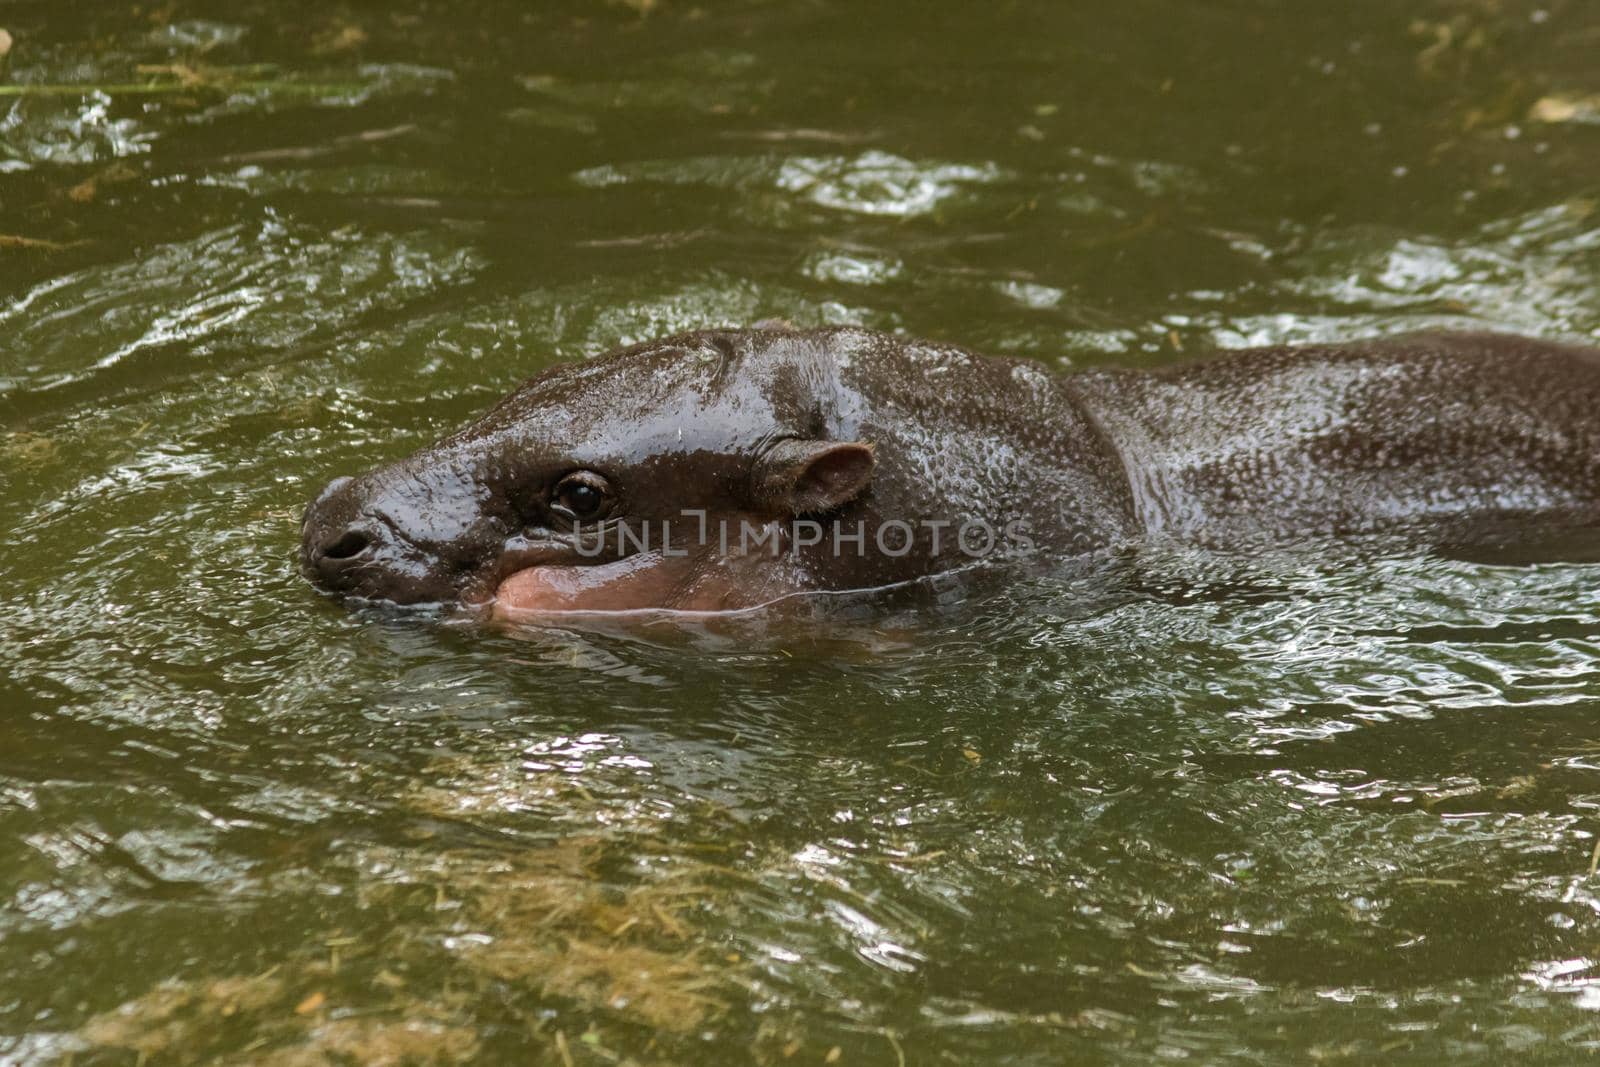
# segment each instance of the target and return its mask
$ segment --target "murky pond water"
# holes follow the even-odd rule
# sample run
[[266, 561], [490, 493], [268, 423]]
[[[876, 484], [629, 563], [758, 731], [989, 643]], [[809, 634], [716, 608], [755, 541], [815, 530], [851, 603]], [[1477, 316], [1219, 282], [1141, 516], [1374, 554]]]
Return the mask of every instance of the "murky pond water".
[[1166, 363], [1224, 345], [1479, 325], [1571, 340], [1600, 337], [1600, 9], [1574, 0], [1050, 4], [780, 3], [24, 3], [0, 6], [10, 38], [0, 101], [0, 1061], [27, 1063], [719, 1063], [1569, 1061], [1600, 1045], [1600, 566], [1506, 567], [1323, 545], [1260, 558], [1168, 551], [834, 633], [490, 632], [347, 611], [313, 593], [293, 569], [299, 507], [320, 482], [431, 440], [540, 368], [680, 328], [785, 316], [798, 323], [857, 322], [1069, 366]]

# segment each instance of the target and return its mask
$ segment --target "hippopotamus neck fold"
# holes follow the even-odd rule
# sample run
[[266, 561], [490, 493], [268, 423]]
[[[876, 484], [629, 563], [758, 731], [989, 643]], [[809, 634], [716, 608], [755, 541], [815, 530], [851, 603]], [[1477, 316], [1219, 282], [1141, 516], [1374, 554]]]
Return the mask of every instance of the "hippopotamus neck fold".
[[[977, 522], [999, 528], [1011, 522], [1025, 523], [1033, 541], [1055, 555], [1091, 552], [1130, 539], [1137, 531], [1133, 497], [1122, 459], [1075, 393], [1070, 377], [1051, 373], [1035, 361], [987, 357], [956, 346], [908, 340], [861, 330], [839, 330], [828, 339], [839, 350], [838, 385], [858, 415], [850, 428], [876, 443], [879, 462], [871, 493], [858, 510], [869, 523], [887, 520]], [[933, 572], [950, 559], [928, 561]]]

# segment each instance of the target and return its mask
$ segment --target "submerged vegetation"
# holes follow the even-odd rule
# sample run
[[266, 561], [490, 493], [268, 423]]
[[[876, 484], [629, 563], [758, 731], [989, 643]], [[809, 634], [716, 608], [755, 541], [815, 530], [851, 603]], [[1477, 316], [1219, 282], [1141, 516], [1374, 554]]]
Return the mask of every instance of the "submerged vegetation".
[[[718, 908], [722, 871], [714, 865], [680, 861], [642, 873], [627, 840], [642, 829], [622, 824], [607, 835], [578, 831], [541, 846], [501, 844], [438, 849], [422, 860], [408, 849], [371, 845], [357, 863], [370, 874], [357, 888], [361, 913], [383, 917], [358, 936], [330, 927], [262, 973], [172, 980], [89, 1020], [78, 1033], [86, 1049], [122, 1049], [159, 1062], [271, 1064], [450, 1064], [475, 1062], [482, 1049], [474, 1022], [491, 1004], [502, 1025], [537, 1037], [550, 1061], [571, 1060], [573, 1045], [612, 1061], [628, 1053], [639, 1062], [662, 1062], [721, 1019], [740, 990], [737, 953], [719, 956], [695, 917]], [[413, 839], [431, 838], [430, 822], [455, 819], [475, 795], [499, 804], [560, 794], [571, 825], [613, 822], [614, 811], [575, 790], [511, 772], [476, 783], [472, 764], [429, 768], [442, 782], [402, 798], [401, 809], [417, 821]]]

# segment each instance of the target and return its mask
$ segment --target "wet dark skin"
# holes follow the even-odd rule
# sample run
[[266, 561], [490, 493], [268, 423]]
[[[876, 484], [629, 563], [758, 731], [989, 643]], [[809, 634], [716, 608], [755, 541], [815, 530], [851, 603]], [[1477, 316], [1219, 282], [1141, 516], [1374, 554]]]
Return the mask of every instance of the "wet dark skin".
[[1374, 342], [1236, 351], [1174, 368], [1052, 374], [1039, 365], [857, 329], [756, 328], [689, 333], [545, 371], [469, 426], [404, 459], [328, 485], [306, 511], [301, 562], [309, 578], [332, 592], [403, 604], [442, 603], [518, 620], [569, 612], [741, 610], [818, 593], [883, 588], [977, 566], [1025, 566], [1166, 539], [1235, 548], [1388, 532], [1425, 545], [1507, 542], [1600, 524], [1600, 351], [1492, 334], [1422, 335]]

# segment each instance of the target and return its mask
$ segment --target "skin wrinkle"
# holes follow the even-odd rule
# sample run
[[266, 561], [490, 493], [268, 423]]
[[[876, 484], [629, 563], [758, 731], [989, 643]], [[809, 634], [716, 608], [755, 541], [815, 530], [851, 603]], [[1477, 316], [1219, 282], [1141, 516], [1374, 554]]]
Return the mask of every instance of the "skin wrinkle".
[[[1054, 376], [1033, 362], [987, 358], [957, 347], [843, 327], [704, 331], [631, 347], [606, 358], [556, 367], [523, 385], [472, 424], [393, 464], [332, 486], [307, 511], [303, 563], [309, 576], [333, 591], [402, 602], [491, 600], [499, 587], [507, 610], [583, 607], [730, 610], [801, 593], [889, 587], [967, 566], [955, 536], [963, 522], [1024, 522], [1042, 560], [1082, 555], [1155, 537], [1221, 546], [1400, 530], [1422, 545], [1505, 536], [1516, 523], [1583, 525], [1600, 519], [1600, 354], [1506, 335], [1435, 335], [1348, 344], [1250, 350], [1152, 371], [1101, 369]], [[723, 556], [714, 543], [679, 557], [608, 550], [596, 559], [577, 558], [570, 529], [545, 506], [557, 481], [573, 469], [593, 469], [614, 487], [616, 512], [607, 520], [688, 537], [684, 509], [704, 509], [709, 520], [785, 529], [798, 516], [824, 522], [820, 545]], [[773, 446], [786, 440], [859, 442], [875, 449], [870, 484], [821, 472], [825, 515], [803, 516], [759, 491], [768, 481]], [[879, 550], [871, 533], [893, 519], [918, 528], [915, 550], [900, 558]], [[326, 555], [349, 530], [367, 530], [375, 540], [358, 559]], [[831, 554], [832, 532], [867, 530], [868, 552]], [[785, 449], [786, 462], [803, 463], [813, 450]], [[945, 524], [937, 552], [925, 523]]]

